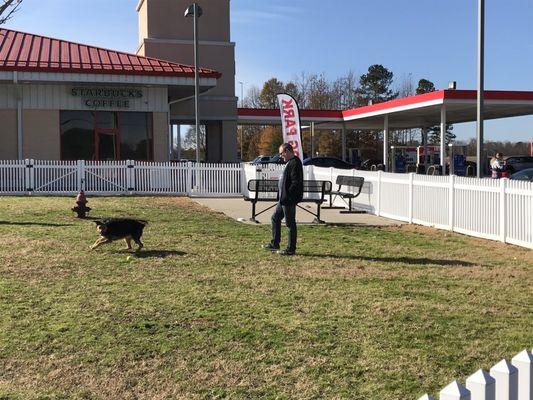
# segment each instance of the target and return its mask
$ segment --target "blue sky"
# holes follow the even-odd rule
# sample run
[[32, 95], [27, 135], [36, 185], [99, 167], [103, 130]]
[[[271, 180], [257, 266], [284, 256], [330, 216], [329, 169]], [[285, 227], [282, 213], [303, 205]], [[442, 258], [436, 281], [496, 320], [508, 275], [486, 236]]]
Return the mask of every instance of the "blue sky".
[[[380, 1], [354, 0], [294, 0], [290, 2], [279, 0], [231, 0], [232, 39], [236, 44], [236, 81], [243, 81], [245, 91], [253, 85], [260, 86], [266, 80], [274, 76], [286, 82], [301, 73], [324, 73], [330, 80], [351, 71], [361, 75], [373, 64], [382, 64], [394, 73], [396, 84], [410, 75], [415, 83], [422, 77], [433, 81], [437, 88], [445, 88], [449, 80], [456, 80], [460, 89], [476, 89], [477, 0], [384, 0]], [[136, 5], [138, 0], [24, 0], [23, 7], [6, 26], [10, 28], [134, 53], [138, 43]], [[497, 90], [533, 90], [533, 0], [486, 0], [485, 88]], [[485, 136], [487, 140], [528, 140], [533, 137], [533, 116], [485, 122]], [[475, 123], [457, 125], [455, 131], [459, 138], [464, 139], [475, 136]], [[237, 83], [236, 95], [240, 95], [240, 87]]]

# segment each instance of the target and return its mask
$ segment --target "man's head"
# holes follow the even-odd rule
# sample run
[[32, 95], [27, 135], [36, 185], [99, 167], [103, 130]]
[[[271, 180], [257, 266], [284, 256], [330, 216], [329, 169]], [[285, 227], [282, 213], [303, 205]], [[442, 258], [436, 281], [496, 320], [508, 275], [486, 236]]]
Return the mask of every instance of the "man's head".
[[503, 159], [503, 153], [499, 152], [497, 153], [496, 154], [496, 158], [501, 159]]
[[293, 157], [294, 157], [294, 151], [292, 145], [288, 143], [283, 143], [279, 148], [279, 154], [283, 159], [286, 162]]

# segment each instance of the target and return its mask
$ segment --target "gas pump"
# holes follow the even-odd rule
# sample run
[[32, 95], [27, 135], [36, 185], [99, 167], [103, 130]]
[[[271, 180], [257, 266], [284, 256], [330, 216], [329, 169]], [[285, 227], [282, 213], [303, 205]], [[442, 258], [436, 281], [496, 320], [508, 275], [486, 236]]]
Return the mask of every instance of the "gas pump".
[[459, 145], [449, 144], [450, 164], [450, 173], [459, 176], [467, 176], [467, 167], [466, 158], [467, 146]]
[[414, 166], [416, 165], [416, 147], [400, 146], [391, 146], [391, 158], [392, 172], [403, 173], [408, 172], [414, 170]]
[[[416, 156], [417, 164], [417, 171], [425, 173], [428, 169], [429, 166], [434, 165], [440, 165], [440, 150], [439, 146], [419, 146], [415, 149], [417, 149], [417, 158]], [[427, 156], [424, 151], [425, 147], [427, 150]]]
[[392, 168], [392, 172], [395, 173], [405, 173], [406, 171], [406, 161], [404, 153], [405, 153], [405, 149], [399, 146], [391, 146]]
[[358, 148], [348, 148], [348, 161], [352, 164], [356, 166], [358, 169], [361, 165], [362, 160], [361, 159], [361, 150]]

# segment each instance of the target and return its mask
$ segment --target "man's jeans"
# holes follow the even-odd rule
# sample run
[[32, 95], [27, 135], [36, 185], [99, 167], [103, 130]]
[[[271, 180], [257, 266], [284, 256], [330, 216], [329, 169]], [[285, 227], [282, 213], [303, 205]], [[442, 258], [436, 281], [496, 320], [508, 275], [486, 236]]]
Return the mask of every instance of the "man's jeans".
[[281, 220], [285, 217], [286, 226], [288, 227], [289, 231], [288, 243], [287, 250], [294, 252], [296, 250], [297, 234], [297, 227], [295, 218], [296, 212], [296, 205], [292, 205], [282, 206], [279, 201], [271, 218], [272, 226], [272, 239], [271, 244], [276, 247], [279, 247], [281, 238]]

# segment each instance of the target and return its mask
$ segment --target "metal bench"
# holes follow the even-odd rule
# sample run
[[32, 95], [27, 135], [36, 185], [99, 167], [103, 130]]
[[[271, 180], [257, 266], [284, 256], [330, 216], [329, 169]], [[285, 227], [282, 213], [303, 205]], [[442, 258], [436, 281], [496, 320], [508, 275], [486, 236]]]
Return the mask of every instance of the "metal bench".
[[[244, 196], [244, 200], [252, 202], [252, 210], [251, 221], [257, 222], [256, 217], [261, 214], [276, 206], [276, 203], [257, 213], [256, 204], [259, 202], [276, 202], [279, 200], [278, 195], [278, 185], [279, 181], [274, 179], [267, 179], [263, 180], [253, 179], [248, 181], [248, 191], [254, 194], [250, 197]], [[321, 206], [326, 199], [326, 195], [330, 194], [332, 185], [330, 181], [312, 180], [303, 180], [304, 192], [304, 197], [300, 203], [314, 203], [318, 206], [315, 213], [299, 205], [296, 206], [315, 217], [313, 222], [318, 223], [325, 223], [320, 218]], [[261, 196], [265, 194], [270, 194], [270, 197]], [[272, 196], [273, 193], [277, 196]]]
[[[367, 211], [361, 210], [354, 210], [352, 207], [352, 200], [360, 195], [364, 182], [364, 178], [351, 176], [338, 175], [336, 179], [336, 184], [338, 187], [336, 191], [331, 191], [330, 198], [330, 205], [337, 196], [341, 197], [346, 204], [346, 198], [347, 200], [348, 210], [343, 210], [339, 212], [343, 213], [364, 213]], [[349, 188], [353, 188], [353, 191], [349, 191], [348, 192]]]

